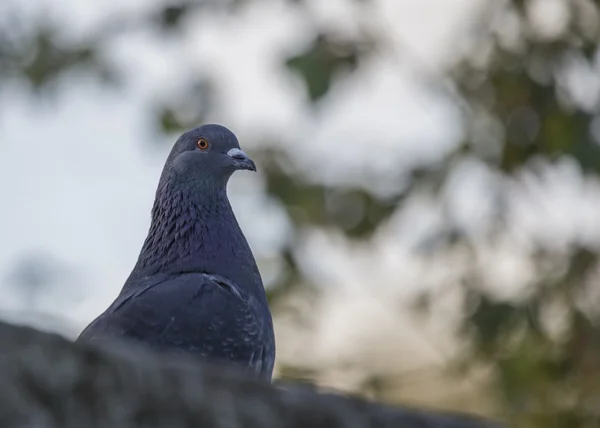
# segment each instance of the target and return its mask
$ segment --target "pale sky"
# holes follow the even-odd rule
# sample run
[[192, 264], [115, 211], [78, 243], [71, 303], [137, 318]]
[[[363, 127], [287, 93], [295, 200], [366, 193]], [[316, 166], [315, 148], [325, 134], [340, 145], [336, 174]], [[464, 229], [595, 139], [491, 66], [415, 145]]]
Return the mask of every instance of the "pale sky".
[[[244, 145], [244, 137], [265, 128], [297, 145], [297, 157], [330, 162], [337, 168], [351, 168], [362, 162], [380, 162], [383, 169], [393, 152], [397, 158], [423, 156], [422, 142], [428, 143], [430, 154], [455, 142], [457, 134], [451, 109], [429, 99], [413, 84], [409, 72], [400, 75], [394, 59], [384, 59], [366, 66], [359, 84], [350, 82], [324, 102], [322, 117], [317, 124], [304, 110], [304, 91], [298, 80], [279, 72], [278, 54], [307, 42], [308, 22], [283, 2], [257, 2], [238, 17], [220, 16], [197, 20], [185, 27], [185, 42], [177, 45], [145, 33], [115, 41], [110, 55], [125, 69], [133, 83], [127, 92], [105, 90], [75, 76], [68, 80], [55, 103], [32, 103], [18, 87], [12, 87], [1, 97], [0, 127], [0, 189], [5, 205], [0, 214], [0, 277], [5, 276], [13, 263], [27, 253], [40, 251], [52, 254], [82, 275], [85, 299], [67, 312], [60, 305], [50, 304], [44, 309], [82, 326], [114, 297], [132, 267], [148, 227], [150, 206], [160, 170], [172, 142], [167, 141], [159, 148], [142, 140], [152, 136], [146, 128], [145, 103], [178, 90], [177, 79], [199, 70], [217, 74], [222, 107], [210, 118], [233, 128]], [[378, 1], [373, 9], [393, 38], [399, 38], [422, 57], [429, 58], [440, 52], [439, 40], [451, 31], [452, 14], [458, 15], [465, 0], [412, 1]], [[41, 0], [19, 4], [22, 9], [34, 14], [43, 8], [73, 37], [80, 37], [112, 17], [140, 13], [161, 2], [133, 1], [104, 2]], [[253, 247], [267, 251], [280, 240], [288, 224], [276, 209], [265, 210], [260, 178], [239, 174], [230, 187], [232, 201]], [[318, 20], [329, 25], [343, 26], [347, 19], [361, 19], [360, 12], [347, 5], [354, 2], [311, 2]], [[178, 67], [183, 56], [192, 69]], [[366, 154], [363, 142], [371, 145]]]

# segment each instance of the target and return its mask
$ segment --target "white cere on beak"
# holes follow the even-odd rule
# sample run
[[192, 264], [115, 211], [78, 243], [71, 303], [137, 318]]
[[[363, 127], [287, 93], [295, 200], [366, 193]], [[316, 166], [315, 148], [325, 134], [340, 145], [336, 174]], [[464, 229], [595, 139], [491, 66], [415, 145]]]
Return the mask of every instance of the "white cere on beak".
[[240, 159], [246, 159], [247, 157], [247, 155], [241, 149], [235, 148], [231, 148], [227, 153], [228, 156], [235, 159], [235, 158]]

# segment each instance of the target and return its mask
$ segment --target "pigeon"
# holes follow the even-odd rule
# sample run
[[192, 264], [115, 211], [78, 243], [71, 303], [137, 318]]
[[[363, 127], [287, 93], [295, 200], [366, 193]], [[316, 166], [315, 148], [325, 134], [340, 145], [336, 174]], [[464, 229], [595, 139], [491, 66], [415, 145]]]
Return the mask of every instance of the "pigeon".
[[97, 343], [106, 338], [132, 340], [160, 351], [182, 353], [240, 368], [245, 376], [271, 382], [275, 358], [275, 342], [272, 318], [263, 284], [254, 256], [237, 221], [226, 192], [228, 180], [236, 170], [256, 171], [255, 163], [241, 150], [236, 136], [228, 129], [218, 124], [208, 124], [189, 130], [179, 137], [168, 156], [157, 187], [149, 231], [136, 263], [115, 301], [82, 331], [76, 341]]

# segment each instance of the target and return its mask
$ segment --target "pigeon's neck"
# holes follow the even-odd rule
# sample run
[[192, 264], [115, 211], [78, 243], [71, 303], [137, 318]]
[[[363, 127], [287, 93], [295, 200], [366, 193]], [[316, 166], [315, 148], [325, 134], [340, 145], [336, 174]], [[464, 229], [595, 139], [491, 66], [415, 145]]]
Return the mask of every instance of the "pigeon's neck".
[[238, 284], [242, 289], [264, 295], [264, 291], [260, 275], [250, 248], [239, 226], [227, 197], [225, 187], [205, 189], [179, 189], [179, 186], [171, 186], [167, 183], [159, 186], [152, 212], [151, 226], [136, 265], [126, 285], [136, 283], [135, 279], [161, 274], [172, 274], [196, 272], [222, 275]]

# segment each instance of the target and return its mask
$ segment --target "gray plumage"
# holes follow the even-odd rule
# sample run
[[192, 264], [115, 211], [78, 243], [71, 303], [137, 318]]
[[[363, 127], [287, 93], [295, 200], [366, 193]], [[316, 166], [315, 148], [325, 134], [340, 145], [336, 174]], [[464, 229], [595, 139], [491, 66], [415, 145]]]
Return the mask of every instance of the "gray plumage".
[[112, 305], [81, 333], [78, 341], [96, 341], [106, 337], [135, 340], [162, 351], [181, 352], [239, 367], [252, 377], [271, 381], [275, 355], [275, 345], [272, 320], [260, 274], [249, 246], [237, 222], [226, 193], [226, 185], [233, 172], [242, 169], [256, 171], [254, 163], [241, 151], [236, 137], [230, 130], [218, 125], [205, 125], [184, 133], [176, 142], [166, 162], [157, 188], [150, 229], [135, 266], [117, 298]]

